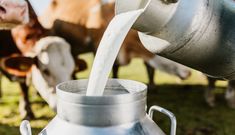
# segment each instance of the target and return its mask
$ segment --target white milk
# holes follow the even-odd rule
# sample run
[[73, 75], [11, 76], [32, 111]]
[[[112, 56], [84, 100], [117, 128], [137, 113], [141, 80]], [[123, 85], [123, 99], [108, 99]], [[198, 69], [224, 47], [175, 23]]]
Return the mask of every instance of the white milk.
[[103, 36], [98, 49], [96, 55], [91, 72], [89, 79], [89, 81], [86, 95], [89, 96], [101, 96], [103, 95], [105, 86], [108, 79], [109, 74], [123, 42], [127, 34], [137, 19], [144, 11], [144, 9], [139, 9], [141, 10], [137, 10], [131, 11], [117, 15], [113, 18], [105, 32]]

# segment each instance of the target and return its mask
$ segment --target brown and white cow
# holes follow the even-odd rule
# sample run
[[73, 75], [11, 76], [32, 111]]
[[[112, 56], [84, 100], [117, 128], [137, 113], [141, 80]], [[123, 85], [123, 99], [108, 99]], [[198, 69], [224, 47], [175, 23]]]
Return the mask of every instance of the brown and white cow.
[[[18, 64], [14, 63], [11, 63], [12, 59], [11, 60], [12, 55], [14, 57], [17, 55], [21, 55], [20, 50], [16, 47], [13, 39], [11, 35], [11, 31], [5, 29], [10, 29], [18, 25], [26, 23], [29, 21], [28, 6], [25, 0], [0, 0], [0, 52], [0, 57], [1, 69], [0, 67], [1, 72], [5, 75], [12, 81], [18, 81], [22, 90], [22, 95], [23, 95], [20, 101], [20, 108], [22, 108], [21, 115], [25, 118], [29, 117], [33, 118], [33, 115], [28, 98], [28, 90], [25, 77], [22, 76], [21, 72], [15, 72], [15, 68], [14, 70], [8, 68], [4, 68], [6, 63], [11, 64], [9, 65], [14, 64], [13, 67], [17, 67], [16, 65]], [[14, 72], [9, 73], [7, 72], [12, 71]], [[25, 58], [20, 56], [19, 58]], [[17, 62], [19, 62], [19, 59], [17, 59]], [[0, 88], [0, 92], [1, 94], [1, 90]], [[27, 112], [27, 117], [26, 115]]]
[[51, 28], [52, 27], [55, 20], [62, 20], [69, 23], [78, 24], [87, 28], [93, 28], [97, 29], [101, 27], [104, 20], [102, 15], [101, 8], [99, 7], [102, 2], [102, 0], [70, 0], [69, 2], [65, 0], [52, 0], [51, 4], [50, 5], [41, 18], [40, 16], [40, 21], [43, 25], [43, 26], [47, 28]]
[[70, 45], [63, 39], [59, 37], [53, 36], [50, 35], [50, 30], [44, 29], [38, 21], [37, 17], [35, 13], [30, 4], [29, 5], [30, 20], [28, 24], [18, 26], [12, 29], [12, 34], [15, 42], [21, 53], [25, 56], [31, 57], [36, 59], [36, 65], [32, 69], [32, 82], [36, 89], [42, 97], [49, 105], [52, 109], [56, 110], [56, 103], [55, 86], [59, 83], [73, 79], [72, 78], [72, 74], [74, 70], [74, 61], [71, 55]]
[[[13, 53], [14, 54], [24, 56], [31, 57], [35, 66], [31, 67], [32, 76], [31, 74], [33, 84], [39, 93], [54, 110], [56, 107], [55, 85], [61, 82], [66, 81], [71, 79], [72, 74], [74, 70], [74, 63], [73, 59], [71, 55], [70, 45], [63, 39], [58, 37], [50, 36], [49, 34], [49, 30], [44, 29], [40, 24], [37, 19], [37, 17], [29, 3], [30, 22], [26, 24], [17, 26], [11, 30], [6, 30], [0, 31], [0, 57], [0, 63], [7, 58], [11, 57]], [[20, 82], [21, 85], [23, 98], [20, 102], [20, 110], [21, 114], [24, 118], [29, 119], [34, 117], [30, 104], [28, 94], [28, 87], [26, 84], [26, 77], [30, 77], [25, 75], [21, 79], [14, 80]], [[1, 71], [8, 76], [9, 74], [9, 70], [6, 70], [1, 67]], [[17, 75], [10, 74], [13, 78], [14, 79]]]
[[[84, 50], [79, 48], [89, 48], [85, 50], [94, 51], [97, 48], [103, 34], [108, 24], [114, 15], [114, 5], [113, 1], [104, 4], [101, 0], [88, 0], [72, 1], [68, 3], [64, 0], [53, 0], [51, 4], [45, 13], [40, 19], [44, 26], [52, 28], [56, 34], [65, 38], [72, 46], [72, 53], [75, 57], [80, 52], [82, 52], [78, 50]], [[117, 77], [118, 67], [120, 65], [125, 65], [129, 63], [133, 57], [139, 57], [143, 59], [146, 63], [152, 67], [164, 70], [169, 73], [176, 75], [183, 79], [187, 78], [190, 74], [189, 69], [181, 65], [161, 57], [155, 55], [151, 53], [144, 48], [139, 40], [138, 36], [136, 32], [132, 30], [128, 35], [123, 45], [117, 58], [117, 61], [113, 69], [114, 73], [114, 77]], [[153, 83], [153, 76], [154, 68], [149, 70], [150, 83]], [[92, 42], [93, 46], [91, 47]], [[78, 11], [75, 9], [79, 9]]]
[[20, 24], [27, 23], [29, 19], [28, 14], [28, 8], [27, 3], [23, 0], [0, 0], [0, 29], [8, 29]]

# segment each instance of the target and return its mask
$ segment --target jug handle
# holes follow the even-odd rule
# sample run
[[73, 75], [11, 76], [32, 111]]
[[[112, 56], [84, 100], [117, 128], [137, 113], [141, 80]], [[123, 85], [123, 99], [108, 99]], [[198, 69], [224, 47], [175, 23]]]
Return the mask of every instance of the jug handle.
[[29, 121], [25, 120], [21, 122], [20, 127], [20, 131], [21, 135], [32, 135], [31, 128]]
[[148, 113], [150, 118], [153, 119], [153, 113], [156, 111], [160, 112], [166, 115], [170, 118], [171, 122], [171, 130], [170, 135], [176, 135], [176, 127], [177, 125], [176, 118], [173, 113], [161, 107], [157, 106], [153, 106], [149, 109], [149, 113]]

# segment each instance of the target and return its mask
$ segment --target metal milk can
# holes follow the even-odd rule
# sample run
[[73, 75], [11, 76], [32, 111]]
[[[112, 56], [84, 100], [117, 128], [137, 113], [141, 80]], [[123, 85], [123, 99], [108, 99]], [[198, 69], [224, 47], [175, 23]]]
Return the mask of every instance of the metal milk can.
[[135, 0], [135, 2], [132, 0], [116, 0], [116, 14], [120, 14], [120, 13], [138, 9], [145, 8], [145, 12], [139, 17], [133, 28], [139, 31], [139, 37], [146, 48], [152, 52], [203, 72], [216, 78], [235, 79], [235, 0], [159, 0]]
[[[146, 105], [147, 86], [139, 82], [128, 80], [110, 79], [107, 83], [104, 96], [85, 96], [88, 80], [80, 80], [65, 82], [58, 85], [56, 89], [57, 89], [58, 104], [57, 105], [57, 114], [55, 118], [43, 129], [39, 135], [165, 135], [161, 129], [154, 122], [151, 118], [152, 118], [154, 111], [158, 111], [163, 113], [170, 117], [171, 121], [171, 131], [170, 135], [176, 135], [176, 121], [175, 117], [172, 113], [168, 111], [163, 108], [156, 106], [151, 107], [148, 116], [145, 111]], [[23, 121], [20, 128], [22, 135], [31, 135], [31, 130], [28, 121]]]

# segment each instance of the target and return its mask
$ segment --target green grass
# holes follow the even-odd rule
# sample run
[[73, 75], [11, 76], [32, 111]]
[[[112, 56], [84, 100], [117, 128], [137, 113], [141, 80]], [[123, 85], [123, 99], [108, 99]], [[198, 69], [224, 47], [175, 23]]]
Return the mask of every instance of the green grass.
[[[164, 73], [157, 71], [155, 76], [155, 80], [157, 87], [149, 89], [148, 94], [148, 106], [159, 105], [170, 110], [176, 115], [178, 123], [177, 134], [180, 135], [235, 135], [235, 111], [227, 107], [226, 102], [223, 97], [223, 93], [225, 89], [226, 82], [218, 82], [216, 91], [217, 97], [217, 106], [214, 108], [209, 108], [205, 103], [203, 97], [203, 93], [207, 82], [204, 76], [194, 70], [192, 77], [185, 81], [180, 81], [178, 78], [170, 76]], [[0, 135], [19, 135], [19, 131], [18, 128], [21, 121], [18, 109], [18, 103], [20, 96], [20, 92], [18, 84], [9, 82], [5, 77], [2, 81], [3, 83], [3, 96], [0, 102]], [[30, 122], [33, 129], [34, 134], [38, 133], [55, 115], [37, 94], [32, 87], [30, 91], [30, 99], [32, 102], [32, 107], [37, 119]], [[134, 59], [129, 66], [121, 67], [119, 74], [120, 78], [123, 78], [135, 80], [147, 83], [148, 82], [145, 68], [142, 61], [138, 59]], [[169, 119], [160, 113], [155, 113], [154, 118], [158, 124], [165, 132], [169, 134]], [[89, 70], [76, 74], [79, 79], [88, 77], [93, 57], [90, 53], [80, 56], [88, 61]]]

